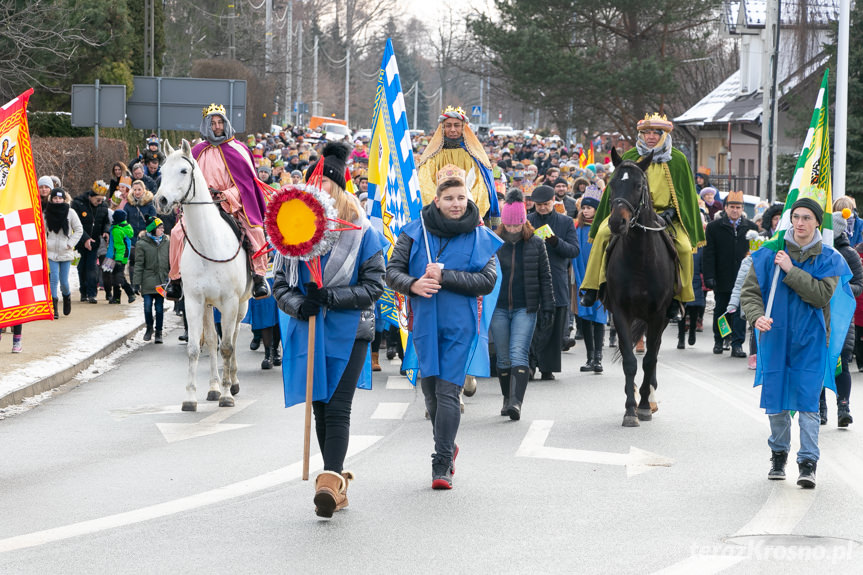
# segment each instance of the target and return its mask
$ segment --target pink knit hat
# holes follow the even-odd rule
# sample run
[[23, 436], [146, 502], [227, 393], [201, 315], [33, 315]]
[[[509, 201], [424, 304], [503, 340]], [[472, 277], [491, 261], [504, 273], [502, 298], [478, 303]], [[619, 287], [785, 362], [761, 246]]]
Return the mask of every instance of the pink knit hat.
[[527, 221], [526, 212], [524, 201], [524, 197], [521, 191], [517, 189], [510, 189], [507, 194], [504, 205], [501, 211], [501, 223], [504, 225], [522, 225]]

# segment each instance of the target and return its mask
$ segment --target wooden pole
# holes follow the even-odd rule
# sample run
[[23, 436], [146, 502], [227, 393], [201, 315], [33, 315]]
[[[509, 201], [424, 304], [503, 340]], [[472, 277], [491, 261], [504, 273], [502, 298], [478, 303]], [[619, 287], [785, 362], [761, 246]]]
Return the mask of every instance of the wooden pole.
[[308, 350], [307, 359], [307, 374], [306, 391], [305, 412], [302, 480], [307, 481], [309, 477], [310, 441], [312, 406], [314, 371], [315, 329], [316, 316], [310, 316], [309, 321]]

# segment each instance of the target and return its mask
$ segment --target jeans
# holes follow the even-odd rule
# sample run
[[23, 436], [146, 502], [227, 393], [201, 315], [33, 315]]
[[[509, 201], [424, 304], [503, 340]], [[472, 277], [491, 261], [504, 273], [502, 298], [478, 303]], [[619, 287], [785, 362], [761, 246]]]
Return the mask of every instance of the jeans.
[[95, 298], [98, 290], [98, 273], [97, 262], [98, 258], [97, 249], [95, 243], [92, 250], [83, 249], [80, 251], [81, 257], [77, 267], [79, 279], [79, 283], [81, 295], [90, 298]]
[[348, 448], [349, 438], [351, 407], [358, 379], [364, 366], [369, 343], [365, 341], [355, 341], [351, 353], [349, 360], [336, 389], [328, 404], [322, 401], [313, 401], [312, 406], [315, 418], [315, 430], [324, 463], [324, 470], [341, 473]]
[[161, 295], [155, 294], [143, 295], [143, 301], [145, 322], [148, 327], [152, 327], [154, 325], [153, 314], [153, 307], [155, 307], [156, 316], [155, 319], [155, 331], [160, 332], [162, 331], [163, 323], [163, 313], [164, 299]]
[[[50, 290], [53, 297], [57, 297], [61, 293], [64, 297], [70, 295], [69, 274], [71, 267], [71, 261], [55, 261], [49, 259], [50, 285]], [[58, 281], [61, 288], [62, 292], [57, 292]]]
[[[800, 449], [797, 454], [797, 462], [809, 461], [818, 462], [820, 454], [818, 443], [818, 437], [820, 426], [820, 417], [818, 412], [797, 412], [800, 428]], [[776, 414], [769, 414], [771, 433], [768, 443], [772, 451], [787, 453], [790, 449], [791, 416], [789, 411], [784, 411]]]
[[460, 421], [460, 394], [461, 388], [455, 384], [436, 377], [421, 378], [421, 387], [425, 398], [425, 402], [433, 427], [433, 433], [436, 456], [448, 461], [452, 459], [454, 452], [455, 439]]
[[498, 307], [494, 311], [490, 326], [497, 356], [496, 364], [498, 369], [505, 369], [515, 366], [529, 366], [529, 350], [535, 327], [536, 319], [536, 313], [527, 313], [526, 308], [514, 309], [507, 309]]

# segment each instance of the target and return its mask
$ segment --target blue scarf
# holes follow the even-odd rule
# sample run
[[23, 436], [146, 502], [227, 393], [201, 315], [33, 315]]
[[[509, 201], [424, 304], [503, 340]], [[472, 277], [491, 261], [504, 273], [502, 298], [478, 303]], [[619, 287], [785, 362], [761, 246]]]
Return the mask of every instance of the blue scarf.
[[147, 232], [147, 236], [151, 238], [156, 244], [158, 246], [164, 238], [165, 236], [163, 235], [158, 237], [153, 235]]

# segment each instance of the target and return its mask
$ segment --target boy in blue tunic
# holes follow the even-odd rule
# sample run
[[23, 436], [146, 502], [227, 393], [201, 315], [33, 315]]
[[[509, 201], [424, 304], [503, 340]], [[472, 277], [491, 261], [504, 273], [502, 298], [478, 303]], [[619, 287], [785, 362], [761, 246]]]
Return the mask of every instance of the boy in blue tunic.
[[[766, 246], [752, 253], [752, 265], [741, 290], [741, 306], [747, 319], [759, 333], [755, 385], [762, 385], [761, 404], [769, 416], [771, 433], [768, 443], [772, 452], [772, 465], [768, 479], [784, 480], [787, 457], [790, 446], [791, 412], [798, 412], [801, 445], [797, 455], [799, 474], [797, 484], [804, 488], [815, 488], [816, 466], [820, 454], [818, 446], [820, 393], [823, 385], [833, 386], [832, 370], [838, 357], [830, 340], [831, 330], [843, 341], [850, 321], [846, 301], [853, 298], [847, 285], [851, 275], [847, 264], [838, 252], [823, 244], [819, 229], [823, 213], [819, 204], [811, 198], [801, 198], [791, 206], [791, 227], [785, 234], [785, 249], [774, 251]], [[765, 307], [770, 295], [775, 263], [781, 270], [775, 291], [771, 317], [765, 316]]]
[[433, 429], [435, 452], [432, 456], [432, 488], [451, 489], [456, 453], [455, 438], [460, 420], [459, 394], [473, 353], [488, 353], [487, 348], [474, 346], [479, 327], [477, 296], [492, 293], [497, 277], [494, 255], [503, 241], [487, 228], [482, 227], [478, 208], [468, 197], [463, 170], [453, 165], [446, 165], [438, 172], [436, 198], [422, 209], [421, 218], [411, 222], [402, 229], [387, 266], [386, 280], [389, 287], [409, 297], [413, 319], [413, 340], [418, 360], [422, 388]]

